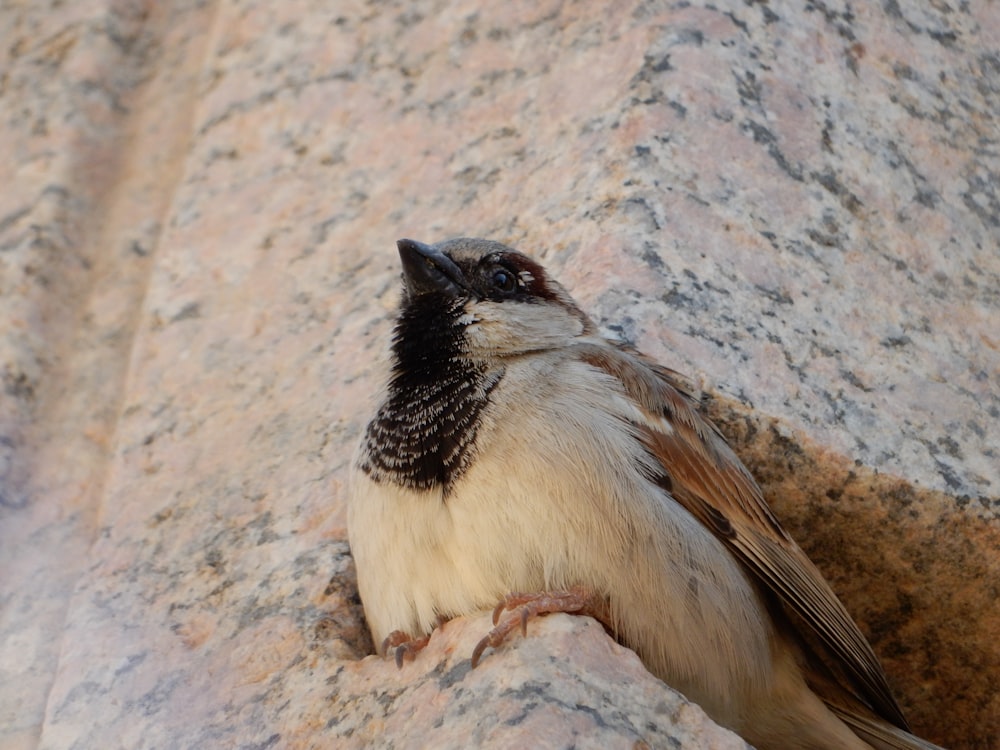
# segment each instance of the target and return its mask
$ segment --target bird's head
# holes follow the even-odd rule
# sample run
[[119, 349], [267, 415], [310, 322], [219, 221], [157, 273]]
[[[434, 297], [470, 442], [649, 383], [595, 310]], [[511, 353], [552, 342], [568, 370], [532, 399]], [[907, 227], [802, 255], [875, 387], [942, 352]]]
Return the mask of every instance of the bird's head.
[[411, 343], [441, 349], [483, 364], [497, 364], [507, 357], [564, 346], [577, 337], [593, 333], [594, 326], [561, 285], [549, 278], [544, 268], [527, 256], [497, 242], [471, 238], [458, 238], [431, 245], [404, 238], [397, 243], [403, 267], [404, 293], [396, 339], [409, 338]]

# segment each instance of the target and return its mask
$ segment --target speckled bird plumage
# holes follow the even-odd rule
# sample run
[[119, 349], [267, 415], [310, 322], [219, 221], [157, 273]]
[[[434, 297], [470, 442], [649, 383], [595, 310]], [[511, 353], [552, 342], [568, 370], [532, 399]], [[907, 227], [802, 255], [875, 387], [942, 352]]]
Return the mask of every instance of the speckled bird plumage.
[[633, 350], [604, 339], [564, 289], [533, 260], [497, 242], [461, 238], [431, 246], [401, 239], [404, 287], [382, 402], [362, 438], [351, 483], [349, 530], [366, 615], [376, 644], [398, 632], [415, 639], [427, 635], [444, 619], [490, 609], [511, 592], [548, 592], [583, 587], [602, 603], [601, 620], [618, 641], [635, 650], [651, 672], [704, 707], [713, 718], [762, 748], [933, 748], [911, 735], [870, 646], [817, 570], [775, 519], [754, 481], [713, 425], [702, 417], [679, 376]]

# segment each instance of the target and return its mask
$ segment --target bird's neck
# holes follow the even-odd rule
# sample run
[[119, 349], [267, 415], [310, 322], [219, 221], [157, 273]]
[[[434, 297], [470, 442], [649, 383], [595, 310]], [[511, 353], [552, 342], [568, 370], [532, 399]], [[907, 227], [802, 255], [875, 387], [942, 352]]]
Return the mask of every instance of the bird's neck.
[[362, 468], [376, 481], [388, 481], [414, 490], [429, 490], [440, 486], [445, 494], [470, 465], [474, 455], [474, 439], [491, 392], [502, 376], [502, 371], [491, 371], [462, 357], [460, 331], [451, 320], [409, 315], [403, 314], [398, 322], [393, 350], [393, 375], [385, 398], [376, 416], [367, 427]]

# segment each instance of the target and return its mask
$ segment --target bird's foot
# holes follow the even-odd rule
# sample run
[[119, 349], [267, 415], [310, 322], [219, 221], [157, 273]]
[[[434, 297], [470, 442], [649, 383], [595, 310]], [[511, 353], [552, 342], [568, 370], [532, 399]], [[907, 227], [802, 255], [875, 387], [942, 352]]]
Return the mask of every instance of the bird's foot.
[[[497, 648], [511, 632], [520, 626], [522, 636], [526, 636], [528, 619], [535, 616], [559, 612], [592, 616], [603, 622], [607, 621], [607, 606], [605, 601], [597, 597], [588, 589], [578, 586], [564, 591], [554, 591], [531, 593], [513, 593], [504, 597], [495, 608], [493, 614], [494, 628], [478, 643], [473, 652], [471, 661], [473, 669], [477, 666], [482, 655], [487, 647]], [[502, 616], [506, 610], [508, 615]]]
[[430, 634], [415, 638], [400, 629], [392, 632], [383, 640], [381, 651], [387, 654], [392, 653], [398, 668], [402, 668], [404, 661], [412, 661], [418, 653], [428, 645], [430, 638]]

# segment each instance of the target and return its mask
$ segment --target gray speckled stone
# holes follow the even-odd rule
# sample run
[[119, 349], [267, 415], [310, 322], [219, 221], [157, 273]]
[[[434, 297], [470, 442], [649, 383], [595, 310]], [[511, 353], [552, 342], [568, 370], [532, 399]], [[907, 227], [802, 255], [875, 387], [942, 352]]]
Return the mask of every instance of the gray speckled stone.
[[500, 748], [523, 747], [566, 748], [629, 748], [704, 747], [745, 750], [750, 747], [735, 735], [715, 725], [700, 709], [650, 675], [633, 652], [616, 645], [592, 619], [558, 615], [539, 619], [530, 625], [528, 638], [515, 637], [498, 652], [488, 651], [475, 671], [470, 668], [469, 654], [491, 625], [488, 617], [454, 620], [437, 633], [418, 659], [398, 670], [393, 662], [375, 657], [341, 668], [330, 680], [331, 695], [330, 740], [350, 748]]
[[[486, 235], [537, 255], [607, 329], [702, 382], [709, 404], [796, 537], [815, 558], [871, 638], [916, 729], [951, 748], [993, 748], [1000, 733], [996, 582], [1000, 577], [1000, 431], [1000, 153], [1000, 15], [990, 0], [926, 4], [630, 2], [522, 2], [489, 9], [471, 0], [390, 3], [85, 2], [0, 8], [0, 170], [8, 187], [0, 199], [0, 748], [321, 747], [335, 734], [330, 711], [357, 723], [330, 689], [390, 678], [368, 651], [345, 541], [344, 485], [354, 441], [366, 420], [397, 294], [396, 239]], [[477, 690], [502, 671], [511, 684], [566, 677], [564, 667], [522, 661], [569, 638], [598, 651], [604, 642], [581, 625], [554, 637], [545, 622], [538, 636], [493, 656]], [[455, 696], [426, 677], [464, 654], [464, 624], [393, 679], [406, 700], [444, 701]], [[629, 686], [618, 686], [599, 716], [629, 743], [640, 720]], [[564, 739], [594, 718], [553, 712], [547, 730]], [[597, 671], [612, 671], [628, 657], [605, 648]], [[653, 688], [643, 682], [644, 708], [659, 716]]]

